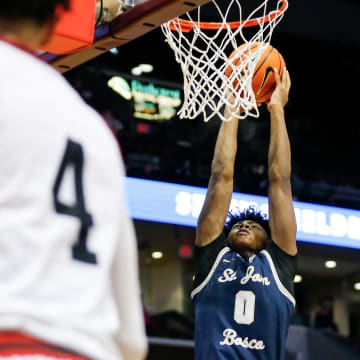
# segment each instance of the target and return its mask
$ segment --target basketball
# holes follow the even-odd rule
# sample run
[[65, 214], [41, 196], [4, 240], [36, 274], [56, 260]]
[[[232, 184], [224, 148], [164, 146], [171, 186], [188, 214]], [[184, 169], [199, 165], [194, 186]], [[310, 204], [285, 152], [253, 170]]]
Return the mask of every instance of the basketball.
[[[262, 54], [256, 65], [254, 72], [252, 83], [253, 90], [256, 98], [257, 103], [268, 102], [276, 86], [274, 73], [272, 69], [276, 67], [281, 78], [285, 67], [285, 62], [281, 54], [275, 48], [268, 44]], [[256, 42], [251, 44], [249, 49], [247, 44], [242, 45], [233, 51], [229, 57], [230, 60], [236, 56], [236, 58], [232, 61], [235, 66], [239, 66], [244, 57], [237, 55], [238, 53], [247, 55], [249, 50], [252, 52], [257, 50], [260, 43]], [[230, 77], [233, 70], [233, 68], [230, 64], [225, 71], [225, 76]], [[238, 81], [234, 79], [233, 85], [236, 90]]]

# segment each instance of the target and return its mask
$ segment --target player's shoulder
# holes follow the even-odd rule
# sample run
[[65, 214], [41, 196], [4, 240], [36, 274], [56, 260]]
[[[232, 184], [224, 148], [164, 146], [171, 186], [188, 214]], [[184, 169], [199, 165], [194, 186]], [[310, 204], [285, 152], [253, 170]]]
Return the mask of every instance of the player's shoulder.
[[296, 253], [296, 255], [291, 255], [287, 253], [283, 250], [272, 240], [270, 240], [266, 248], [264, 249], [266, 253], [270, 254], [273, 259], [281, 260], [289, 262], [296, 262], [298, 257]]
[[270, 241], [266, 249], [262, 250], [259, 255], [268, 265], [273, 273], [275, 272], [279, 280], [292, 295], [294, 294], [293, 280], [297, 269], [297, 265], [298, 255], [289, 255], [278, 246], [274, 241]]
[[33, 54], [12, 44], [8, 43], [4, 41], [0, 41], [0, 54], [1, 52], [0, 63], [1, 85], [5, 91], [2, 92], [3, 95], [9, 97], [14, 94], [18, 95], [13, 98], [21, 102], [21, 104], [26, 104], [30, 102], [35, 103], [39, 103], [52, 105], [51, 103], [55, 101], [63, 102], [69, 98], [74, 99], [75, 92], [59, 72]]
[[101, 116], [85, 102], [77, 92], [58, 71], [32, 54], [25, 51], [13, 45], [0, 40], [0, 75], [2, 80], [0, 84], [0, 118], [4, 124], [15, 129], [25, 121], [30, 124], [34, 134], [41, 132], [54, 138], [55, 133], [57, 138], [70, 138], [81, 143], [91, 153], [99, 153], [98, 149], [110, 160], [119, 161], [119, 146], [113, 134]]
[[260, 252], [260, 258], [261, 258], [272, 267], [273, 267], [277, 270], [293, 276], [296, 270], [297, 266], [297, 262], [298, 256], [296, 255], [293, 256], [288, 254], [279, 247], [275, 242], [271, 240], [266, 248]]
[[17, 84], [19, 87], [28, 85], [25, 80], [36, 77], [41, 73], [42, 77], [38, 78], [38, 82], [44, 82], [48, 79], [43, 76], [49, 76], [53, 78], [57, 77], [58, 72], [49, 65], [36, 56], [36, 54], [19, 47], [19, 46], [0, 40], [0, 51], [2, 56], [0, 58], [1, 72], [3, 77], [17, 76], [16, 79], [20, 78], [25, 79], [22, 83]]
[[0, 40], [0, 74], [2, 80], [0, 84], [1, 90], [0, 95], [6, 100], [5, 104], [6, 108], [12, 109], [13, 116], [26, 112], [28, 117], [35, 113], [37, 118], [43, 117], [46, 118], [48, 123], [59, 124], [73, 123], [75, 122], [79, 124], [83, 123], [89, 125], [83, 127], [84, 132], [88, 126], [96, 127], [91, 130], [99, 136], [102, 134], [109, 137], [109, 132], [103, 121], [99, 121], [100, 116], [86, 104], [78, 93], [65, 79], [61, 74], [52, 67], [34, 55], [6, 42]]

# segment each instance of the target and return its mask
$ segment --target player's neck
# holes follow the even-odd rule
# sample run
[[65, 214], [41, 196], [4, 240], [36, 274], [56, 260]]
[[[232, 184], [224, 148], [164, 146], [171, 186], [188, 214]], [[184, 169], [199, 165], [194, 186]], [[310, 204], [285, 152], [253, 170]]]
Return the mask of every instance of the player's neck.
[[13, 21], [1, 19], [0, 22], [0, 36], [10, 42], [16, 44], [24, 45], [24, 46], [33, 50], [38, 50], [46, 42], [48, 30], [47, 30], [46, 26], [40, 26], [34, 22], [29, 20]]
[[246, 249], [247, 250], [244, 250], [238, 253], [246, 260], [249, 261], [249, 258], [253, 256], [254, 254], [255, 256], [255, 252], [254, 252], [250, 250]]

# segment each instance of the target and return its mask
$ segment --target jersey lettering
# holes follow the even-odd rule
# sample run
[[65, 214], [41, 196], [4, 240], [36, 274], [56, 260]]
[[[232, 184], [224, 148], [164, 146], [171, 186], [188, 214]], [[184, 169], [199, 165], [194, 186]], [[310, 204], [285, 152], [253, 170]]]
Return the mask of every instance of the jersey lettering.
[[232, 281], [237, 279], [236, 272], [235, 273], [232, 269], [228, 268], [229, 269], [225, 269], [223, 273], [223, 276], [220, 276], [218, 279], [219, 282], [223, 282]]
[[265, 286], [269, 286], [270, 284], [270, 282], [268, 278], [267, 277], [263, 277], [262, 275], [258, 273], [254, 273], [255, 269], [254, 266], [249, 266], [247, 269], [245, 276], [240, 280], [240, 283], [244, 285], [245, 284], [250, 280], [254, 282], [259, 282], [263, 284]]
[[[83, 150], [81, 145], [69, 139], [66, 148], [55, 182], [53, 189], [53, 196], [56, 212], [60, 214], [76, 217], [81, 221], [81, 227], [79, 233], [78, 240], [72, 248], [72, 255], [73, 259], [90, 264], [97, 264], [97, 259], [95, 254], [90, 252], [87, 247], [87, 237], [89, 229], [93, 224], [92, 216], [86, 211], [83, 187], [83, 171], [84, 159]], [[74, 180], [76, 201], [74, 205], [69, 205], [62, 203], [59, 199], [59, 192], [66, 168], [70, 166], [74, 166]]]
[[237, 336], [237, 332], [235, 330], [231, 329], [225, 329], [223, 332], [224, 340], [220, 341], [220, 345], [225, 345], [229, 346], [234, 345], [240, 346], [244, 348], [248, 348], [258, 350], [263, 350], [265, 349], [265, 345], [263, 341], [264, 340], [250, 339], [247, 337], [242, 338]]
[[236, 293], [235, 297], [234, 320], [239, 324], [251, 325], [254, 321], [255, 309], [255, 298], [256, 298], [255, 294], [251, 291], [240, 290]]

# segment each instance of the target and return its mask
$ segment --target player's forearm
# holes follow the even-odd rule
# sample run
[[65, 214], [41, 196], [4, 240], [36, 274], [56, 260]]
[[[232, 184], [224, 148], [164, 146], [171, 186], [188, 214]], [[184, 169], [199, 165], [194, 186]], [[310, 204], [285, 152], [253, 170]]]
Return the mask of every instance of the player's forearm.
[[283, 107], [276, 105], [270, 108], [271, 125], [270, 142], [268, 157], [268, 169], [269, 181], [285, 181], [290, 180], [291, 172], [291, 153], [290, 144], [286, 127]]
[[199, 216], [197, 228], [196, 241], [196, 246], [204, 246], [213, 241], [221, 232], [223, 228], [229, 208], [233, 187], [233, 183], [234, 165], [237, 147], [237, 141], [238, 119], [233, 119], [229, 121], [223, 121], [219, 130], [215, 148], [211, 171], [211, 175], [204, 204]]
[[124, 360], [144, 360], [146, 357], [148, 349], [147, 338], [143, 336], [139, 339], [138, 337], [131, 339], [126, 339], [126, 341], [124, 341], [120, 342], [121, 353]]
[[125, 213], [125, 208], [123, 208], [120, 221], [122, 222], [121, 239], [118, 244], [117, 253], [114, 261], [112, 278], [113, 282], [113, 287], [117, 301], [117, 305], [121, 326], [118, 336], [120, 347], [124, 360], [141, 360], [145, 359], [147, 350], [147, 344], [141, 295], [140, 285], [138, 271], [138, 265], [137, 242], [134, 227], [132, 221]]
[[233, 179], [235, 156], [236, 158], [237, 143], [238, 119], [235, 118], [230, 121], [223, 121], [220, 128], [217, 139], [211, 169], [212, 177], [218, 177], [220, 176], [231, 180]]

